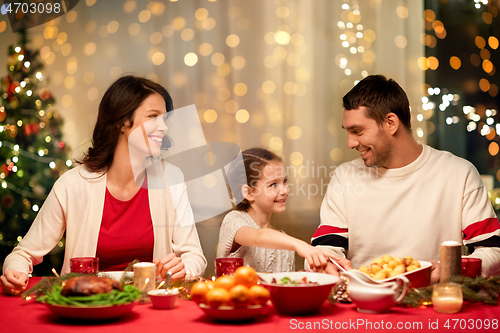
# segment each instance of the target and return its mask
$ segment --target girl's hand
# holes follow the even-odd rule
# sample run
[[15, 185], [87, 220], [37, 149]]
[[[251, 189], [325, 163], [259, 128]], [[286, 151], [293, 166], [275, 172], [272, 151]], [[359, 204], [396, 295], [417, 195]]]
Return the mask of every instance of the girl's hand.
[[321, 270], [325, 269], [328, 263], [328, 257], [333, 256], [332, 252], [319, 248], [315, 247], [303, 241], [299, 241], [296, 246], [295, 250], [299, 255], [307, 260], [311, 268], [317, 270]]
[[2, 290], [5, 295], [12, 295], [14, 296], [19, 294], [25, 290], [28, 284], [28, 276], [26, 273], [9, 270], [6, 270], [2, 276], [0, 276], [0, 282]]
[[157, 266], [156, 271], [156, 275], [160, 275], [163, 280], [169, 270], [172, 275], [172, 279], [182, 279], [186, 276], [186, 272], [185, 267], [181, 259], [174, 254], [175, 253], [171, 253], [161, 259], [161, 260], [157, 258], [153, 259], [153, 263]]

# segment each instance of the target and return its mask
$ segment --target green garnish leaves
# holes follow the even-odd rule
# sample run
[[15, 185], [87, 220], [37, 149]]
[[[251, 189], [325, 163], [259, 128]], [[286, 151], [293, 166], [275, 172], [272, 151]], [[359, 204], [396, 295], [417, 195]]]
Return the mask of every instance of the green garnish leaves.
[[141, 293], [138, 289], [131, 285], [125, 285], [123, 291], [114, 290], [110, 293], [102, 294], [97, 294], [89, 296], [65, 296], [61, 295], [62, 286], [56, 285], [50, 291], [36, 300], [56, 305], [89, 307], [90, 306], [106, 306], [119, 305], [132, 302], [141, 297]]
[[285, 277], [280, 280], [282, 282], [280, 283], [286, 284], [290, 283], [290, 279], [289, 277]]

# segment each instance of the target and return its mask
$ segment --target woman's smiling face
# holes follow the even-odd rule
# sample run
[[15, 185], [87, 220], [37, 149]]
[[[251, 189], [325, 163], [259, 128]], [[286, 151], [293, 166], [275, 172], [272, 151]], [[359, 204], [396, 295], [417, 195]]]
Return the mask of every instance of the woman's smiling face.
[[154, 156], [158, 156], [161, 151], [162, 141], [168, 129], [165, 122], [166, 114], [166, 108], [165, 101], [161, 95], [154, 93], [145, 99], [141, 105], [134, 111], [133, 125], [130, 127], [124, 127], [124, 133], [128, 140], [129, 150], [130, 154], [141, 154], [137, 157]]

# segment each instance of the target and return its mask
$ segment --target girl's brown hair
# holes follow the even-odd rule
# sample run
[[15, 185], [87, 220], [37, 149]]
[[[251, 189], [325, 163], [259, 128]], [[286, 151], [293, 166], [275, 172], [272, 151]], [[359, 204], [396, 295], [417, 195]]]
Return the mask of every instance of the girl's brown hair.
[[[143, 102], [149, 96], [156, 93], [162, 96], [165, 101], [167, 113], [173, 110], [173, 102], [167, 90], [160, 85], [150, 80], [140, 77], [129, 75], [120, 78], [111, 85], [105, 93], [100, 103], [98, 112], [97, 121], [94, 129], [91, 143], [93, 144], [88, 150], [81, 161], [76, 162], [83, 164], [90, 170], [94, 172], [106, 172], [110, 167], [114, 157], [114, 153], [122, 127], [128, 122], [132, 126], [135, 111]], [[172, 142], [166, 136], [162, 148], [167, 148], [171, 146]]]
[[237, 171], [241, 169], [235, 165], [230, 168], [227, 176], [230, 183], [239, 185], [235, 187], [239, 189], [233, 193], [234, 201], [239, 203], [234, 208], [239, 211], [247, 211], [250, 207], [250, 202], [242, 195], [242, 186], [247, 185], [254, 188], [261, 177], [263, 168], [271, 162], [282, 162], [282, 160], [279, 156], [272, 152], [262, 148], [251, 148], [242, 152], [243, 161], [245, 169], [245, 175]]

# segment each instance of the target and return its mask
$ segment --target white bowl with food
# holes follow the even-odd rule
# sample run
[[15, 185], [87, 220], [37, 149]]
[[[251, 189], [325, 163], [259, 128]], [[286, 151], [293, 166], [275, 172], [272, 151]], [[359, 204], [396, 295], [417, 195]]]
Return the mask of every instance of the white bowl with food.
[[179, 293], [177, 289], [154, 289], [156, 290], [151, 290], [147, 293], [151, 301], [154, 308], [161, 309], [170, 309], [174, 308], [176, 301], [178, 297]]
[[427, 287], [430, 283], [430, 278], [432, 267], [432, 263], [428, 261], [415, 260], [412, 256], [400, 257], [393, 257], [389, 255], [385, 255], [381, 257], [373, 259], [369, 265], [362, 266], [358, 269], [372, 278], [372, 279], [382, 283], [394, 281], [396, 276], [405, 276], [410, 282], [410, 287], [415, 288]]

